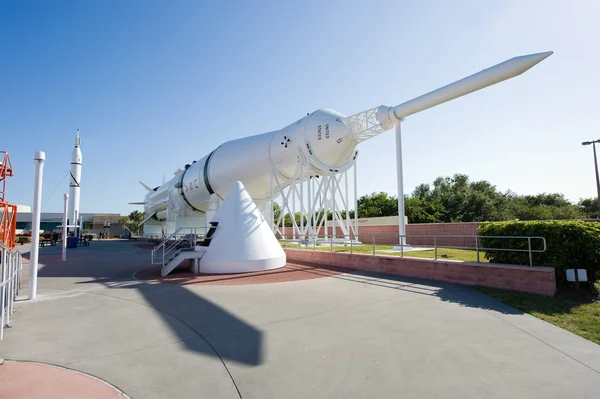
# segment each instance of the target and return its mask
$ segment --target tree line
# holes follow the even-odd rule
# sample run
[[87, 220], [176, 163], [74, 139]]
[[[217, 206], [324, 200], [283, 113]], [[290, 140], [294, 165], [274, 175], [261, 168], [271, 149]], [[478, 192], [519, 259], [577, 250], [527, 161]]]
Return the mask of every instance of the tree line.
[[[501, 192], [487, 180], [471, 181], [467, 175], [456, 174], [451, 177], [439, 177], [431, 184], [419, 184], [410, 195], [405, 195], [405, 213], [410, 223], [440, 223], [520, 220], [566, 220], [590, 218], [600, 218], [600, 210], [596, 198], [581, 199], [578, 203], [571, 203], [562, 193], [544, 193], [533, 195], [518, 195], [511, 191]], [[390, 196], [385, 191], [362, 196], [358, 200], [358, 218], [365, 218], [398, 215], [397, 196]], [[275, 202], [274, 207], [275, 220], [277, 220], [282, 210]], [[292, 226], [291, 216], [287, 213], [284, 217], [285, 226]], [[295, 213], [296, 224], [300, 224], [300, 212]], [[354, 211], [352, 210], [349, 217], [354, 218]], [[328, 220], [332, 220], [332, 215], [329, 211]]]
[[[436, 223], [523, 220], [549, 220], [595, 218], [600, 217], [600, 212], [597, 199], [593, 198], [582, 199], [577, 203], [571, 203], [562, 193], [545, 193], [533, 195], [519, 195], [509, 190], [503, 193], [486, 180], [471, 181], [467, 175], [457, 174], [451, 177], [439, 177], [431, 184], [419, 184], [410, 195], [405, 195], [405, 210], [409, 223]], [[362, 218], [398, 215], [397, 198], [383, 192], [362, 196], [358, 201], [358, 216]]]

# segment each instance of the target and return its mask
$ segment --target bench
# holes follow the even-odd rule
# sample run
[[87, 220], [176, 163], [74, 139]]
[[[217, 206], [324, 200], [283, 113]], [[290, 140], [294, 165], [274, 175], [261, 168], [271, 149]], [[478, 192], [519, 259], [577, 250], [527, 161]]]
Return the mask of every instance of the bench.
[[40, 247], [49, 246], [56, 246], [56, 241], [49, 239], [42, 239], [44, 240], [40, 240], [39, 245]]
[[89, 246], [89, 241], [86, 239], [79, 239], [78, 241], [78, 245], [81, 246]]

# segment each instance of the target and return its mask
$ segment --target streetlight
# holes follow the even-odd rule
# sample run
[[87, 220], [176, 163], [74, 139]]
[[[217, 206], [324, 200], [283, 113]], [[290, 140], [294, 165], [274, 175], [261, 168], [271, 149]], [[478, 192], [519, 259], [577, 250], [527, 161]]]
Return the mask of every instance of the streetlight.
[[595, 171], [596, 177], [597, 193], [597, 197], [599, 209], [600, 211], [600, 179], [598, 170], [598, 166], [596, 152], [595, 144], [600, 143], [600, 139], [596, 139], [598, 140], [588, 141], [582, 142], [583, 147], [591, 144], [593, 146], [594, 162]]

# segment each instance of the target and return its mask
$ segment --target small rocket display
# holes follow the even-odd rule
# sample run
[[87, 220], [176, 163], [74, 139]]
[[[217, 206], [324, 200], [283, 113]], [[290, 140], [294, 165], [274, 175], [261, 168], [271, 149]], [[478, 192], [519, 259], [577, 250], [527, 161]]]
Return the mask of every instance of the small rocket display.
[[[68, 225], [78, 225], [79, 215], [80, 187], [82, 163], [82, 155], [80, 147], [80, 142], [79, 129], [77, 129], [77, 134], [75, 140], [75, 144], [72, 153], [70, 168], [69, 196], [70, 200], [68, 206]], [[69, 231], [77, 232], [75, 227], [70, 227]]]

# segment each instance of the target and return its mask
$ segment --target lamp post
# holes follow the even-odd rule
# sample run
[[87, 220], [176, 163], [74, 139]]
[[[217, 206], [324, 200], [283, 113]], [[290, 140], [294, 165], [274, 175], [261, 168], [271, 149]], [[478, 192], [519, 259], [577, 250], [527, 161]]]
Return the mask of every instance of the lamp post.
[[595, 145], [596, 143], [600, 143], [600, 139], [596, 139], [598, 140], [588, 141], [582, 142], [582, 146], [592, 145], [593, 149], [594, 159], [594, 165], [596, 178], [597, 192], [597, 197], [599, 210], [600, 212], [600, 180], [598, 168], [597, 158]]

